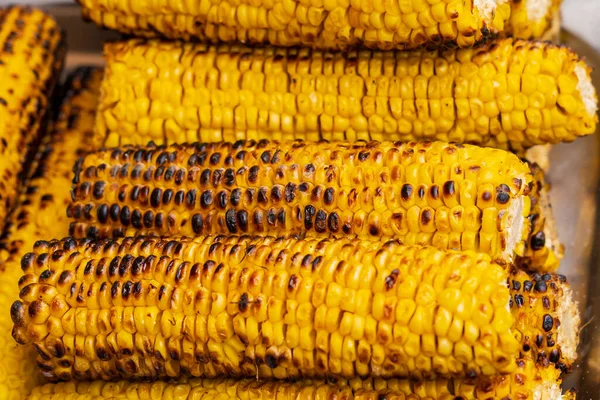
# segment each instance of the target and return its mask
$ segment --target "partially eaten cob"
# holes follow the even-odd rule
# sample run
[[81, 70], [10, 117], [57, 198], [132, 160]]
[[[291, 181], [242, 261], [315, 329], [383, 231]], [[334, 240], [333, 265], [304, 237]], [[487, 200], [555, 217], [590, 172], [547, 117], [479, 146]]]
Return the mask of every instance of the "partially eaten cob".
[[25, 176], [26, 162], [31, 151], [30, 146], [36, 144], [42, 130], [44, 119], [54, 87], [58, 79], [64, 56], [64, 44], [60, 29], [53, 18], [39, 10], [21, 7], [0, 8], [0, 196], [0, 235], [7, 216], [16, 204], [19, 191], [19, 180]]
[[[189, 236], [204, 234], [306, 234], [310, 236], [354, 236], [373, 239], [399, 238], [406, 244], [430, 244], [442, 249], [459, 249], [480, 251], [505, 260], [512, 260], [515, 254], [525, 258], [532, 226], [529, 191], [532, 178], [529, 167], [514, 155], [502, 150], [441, 143], [331, 143], [250, 141], [231, 143], [136, 147], [101, 151], [90, 154], [77, 165], [72, 204], [68, 207], [68, 215], [74, 219], [69, 232], [76, 237], [119, 237], [146, 234]], [[543, 228], [544, 216], [540, 214], [537, 227]]]
[[406, 246], [393, 241], [385, 243], [343, 239], [309, 240], [219, 236], [190, 239], [128, 238], [119, 241], [65, 240], [37, 243], [34, 252], [23, 257], [20, 299], [12, 305], [13, 336], [21, 344], [33, 344], [39, 353], [38, 364], [45, 376], [51, 379], [150, 379], [182, 376], [208, 377], [223, 376], [277, 378], [342, 376], [401, 377], [422, 378], [469, 377], [516, 372], [520, 356], [567, 371], [575, 357], [579, 322], [577, 310], [563, 276], [531, 274], [502, 267], [481, 253], [442, 251], [430, 247]]
[[111, 384], [103, 381], [48, 384], [35, 389], [28, 400], [63, 400], [72, 398], [79, 400], [145, 400], [149, 399], [210, 400], [218, 399], [223, 400], [314, 400], [333, 399], [356, 400], [432, 400], [453, 400], [459, 398], [465, 400], [487, 400], [491, 398], [509, 398], [525, 400], [564, 400], [572, 398], [569, 394], [562, 396], [560, 389], [560, 371], [551, 367], [537, 369], [531, 361], [519, 360], [518, 371], [508, 376], [484, 377], [473, 379], [458, 379], [416, 382], [407, 380], [359, 379], [333, 381], [313, 380], [301, 380], [296, 382], [258, 381], [254, 379], [235, 380], [229, 379], [182, 379], [173, 383], [158, 382], [150, 383], [137, 383], [122, 381]]
[[597, 97], [586, 65], [573, 51], [547, 43], [506, 39], [490, 43], [477, 49], [425, 52], [370, 52], [328, 53], [303, 49], [251, 48], [240, 46], [212, 46], [196, 43], [135, 40], [106, 44], [107, 67], [96, 128], [96, 148], [131, 144], [145, 145], [151, 140], [158, 144], [168, 143], [233, 141], [242, 139], [369, 140], [419, 141], [426, 140], [466, 143], [519, 150], [539, 144], [569, 141], [594, 132], [597, 122]]
[[212, 2], [208, 0], [181, 2], [157, 1], [149, 3], [138, 0], [103, 1], [99, 0], [77, 0], [83, 5], [83, 15], [99, 25], [137, 36], [154, 37], [159, 35], [178, 39], [206, 41], [240, 41], [244, 43], [267, 43], [278, 46], [306, 46], [323, 49], [346, 49], [357, 46], [390, 50], [405, 50], [426, 47], [468, 47], [480, 44], [499, 34], [511, 34], [521, 38], [540, 38], [549, 27], [553, 16], [558, 10], [560, 0], [486, 0], [462, 1], [449, 0], [435, 1], [334, 1], [308, 2], [296, 0], [244, 3], [233, 1]]
[[[18, 296], [19, 267], [22, 256], [29, 251], [37, 240], [44, 238], [64, 237], [68, 235], [69, 223], [64, 210], [70, 200], [68, 191], [72, 178], [72, 164], [89, 148], [101, 77], [100, 71], [92, 69], [78, 69], [69, 79], [63, 92], [63, 99], [49, 134], [45, 136], [40, 148], [35, 158], [32, 176], [20, 198], [19, 205], [8, 221], [6, 230], [0, 240], [0, 309], [7, 310]], [[24, 399], [36, 383], [41, 381], [41, 375], [36, 369], [34, 349], [14, 346], [10, 333], [12, 322], [6, 313], [0, 319], [0, 359], [2, 363], [0, 370], [0, 398], [15, 400]]]

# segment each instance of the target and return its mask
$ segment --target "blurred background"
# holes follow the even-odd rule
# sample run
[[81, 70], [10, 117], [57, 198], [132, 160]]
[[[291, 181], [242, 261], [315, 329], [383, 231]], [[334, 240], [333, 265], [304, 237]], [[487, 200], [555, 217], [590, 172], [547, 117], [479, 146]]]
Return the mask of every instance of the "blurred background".
[[[597, 49], [600, 50], [600, 0], [564, 0], [563, 5], [563, 26], [572, 32], [578, 34]], [[56, 3], [56, 0], [0, 0], [0, 5], [5, 4], [12, 4], [17, 3], [43, 5]], [[57, 1], [67, 3], [73, 1]]]

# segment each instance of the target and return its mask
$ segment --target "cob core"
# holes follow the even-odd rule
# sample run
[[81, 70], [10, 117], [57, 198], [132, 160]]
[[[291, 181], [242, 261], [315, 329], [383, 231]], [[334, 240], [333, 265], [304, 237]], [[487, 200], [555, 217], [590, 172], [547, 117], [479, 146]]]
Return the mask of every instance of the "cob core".
[[45, 385], [35, 389], [28, 400], [156, 400], [160, 399], [193, 400], [273, 400], [317, 400], [328, 399], [361, 400], [454, 400], [458, 398], [465, 400], [488, 400], [492, 398], [511, 398], [523, 400], [564, 400], [572, 398], [569, 394], [562, 396], [560, 389], [560, 373], [554, 367], [537, 369], [531, 361], [519, 360], [518, 372], [507, 376], [485, 377], [474, 379], [460, 379], [412, 382], [408, 380], [358, 379], [333, 381], [311, 380], [302, 380], [295, 382], [257, 381], [253, 379], [234, 380], [230, 379], [182, 379], [176, 382], [137, 383], [122, 381], [111, 383], [101, 381], [89, 382], [73, 382]]
[[269, 139], [415, 141], [436, 140], [522, 150], [537, 144], [567, 142], [594, 132], [597, 122], [597, 97], [589, 75], [589, 68], [571, 50], [546, 43], [504, 39], [475, 49], [423, 52], [374, 52], [370, 51], [331, 53], [303, 49], [251, 48], [235, 45], [213, 46], [195, 43], [134, 40], [106, 44], [107, 66], [96, 127], [96, 148], [120, 146], [130, 144], [145, 145], [151, 140], [158, 144], [202, 141], [208, 142]]
[[[250, 141], [246, 142], [137, 147], [101, 151], [90, 154], [77, 165], [72, 203], [66, 212], [74, 220], [70, 232], [73, 236], [95, 238], [152, 235], [192, 236], [202, 234], [305, 234], [309, 236], [354, 236], [373, 239], [399, 238], [406, 244], [430, 244], [442, 249], [458, 249], [479, 251], [510, 261], [515, 253], [530, 261], [530, 251], [525, 252], [531, 227], [529, 190], [532, 177], [528, 166], [514, 155], [502, 150], [443, 143], [326, 143]], [[537, 267], [534, 261], [539, 261], [546, 271], [556, 264], [543, 265], [546, 259], [540, 255], [528, 263], [533, 270]], [[537, 209], [536, 228], [544, 228], [544, 215]]]
[[[128, 238], [117, 241], [66, 240], [37, 243], [34, 251], [22, 259], [23, 276], [19, 282], [21, 300], [14, 303], [10, 313], [14, 323], [13, 336], [20, 344], [33, 343], [39, 353], [38, 364], [45, 376], [51, 379], [148, 379], [184, 376], [208, 377], [225, 376], [274, 378], [342, 376], [409, 377], [418, 379], [440, 377], [470, 377], [515, 372], [520, 356], [567, 371], [573, 361], [571, 351], [578, 338], [577, 308], [564, 297], [570, 295], [563, 276], [509, 271], [481, 253], [442, 251], [429, 247], [405, 246], [392, 241], [386, 243], [341, 239], [312, 240], [207, 236], [190, 239]], [[560, 329], [565, 313], [572, 313], [570, 330]]]
[[99, 25], [132, 35], [146, 37], [164, 36], [177, 39], [206, 41], [239, 41], [243, 43], [268, 43], [278, 46], [306, 46], [323, 49], [346, 49], [358, 46], [388, 50], [405, 50], [426, 47], [468, 47], [479, 44], [500, 33], [528, 39], [541, 37], [547, 29], [560, 4], [559, 0], [477, 0], [464, 2], [451, 0], [433, 1], [364, 2], [358, 1], [324, 1], [282, 0], [271, 2], [261, 1], [250, 3], [227, 1], [216, 3], [206, 0], [174, 3], [166, 0], [155, 1], [151, 3], [134, 0], [107, 1], [95, 0], [79, 0], [83, 7], [83, 15]]
[[[44, 138], [33, 162], [31, 178], [20, 197], [16, 211], [11, 214], [4, 233], [0, 239], [0, 309], [7, 310], [18, 296], [18, 282], [20, 275], [20, 260], [33, 246], [36, 241], [42, 238], [63, 237], [68, 234], [69, 223], [64, 210], [70, 199], [68, 193], [72, 178], [72, 165], [90, 146], [92, 137], [91, 133], [99, 91], [101, 74], [101, 70], [79, 69], [70, 76], [63, 90], [63, 99], [55, 119], [49, 132]], [[11, 334], [12, 322], [6, 312], [0, 319], [0, 359], [2, 363], [0, 370], [0, 399], [20, 400], [25, 398], [34, 386], [42, 380], [35, 363], [36, 353], [32, 347], [14, 346]]]
[[33, 152], [32, 146], [36, 145], [45, 127], [43, 122], [49, 102], [62, 67], [64, 55], [64, 44], [60, 29], [53, 18], [39, 10], [22, 7], [14, 7], [4, 8], [0, 7], [0, 75], [2, 83], [0, 90], [0, 235], [8, 215], [16, 204], [19, 193], [19, 180], [26, 177], [28, 156]]

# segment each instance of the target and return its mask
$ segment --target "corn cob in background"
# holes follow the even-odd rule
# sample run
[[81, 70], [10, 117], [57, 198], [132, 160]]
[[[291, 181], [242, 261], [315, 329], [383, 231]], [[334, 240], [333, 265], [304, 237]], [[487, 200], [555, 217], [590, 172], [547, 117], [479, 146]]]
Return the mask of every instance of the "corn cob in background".
[[[202, 234], [306, 234], [312, 236], [355, 236], [372, 239], [400, 238], [406, 244], [430, 244], [442, 249], [477, 250], [508, 261], [516, 255], [528, 258], [533, 252], [526, 252], [533, 221], [538, 229], [544, 229], [544, 216], [541, 209], [535, 222], [531, 217], [530, 190], [533, 184], [529, 167], [514, 155], [502, 150], [436, 142], [390, 143], [329, 143], [249, 141], [230, 143], [137, 147], [107, 150], [92, 153], [76, 165], [72, 202], [66, 212], [73, 220], [69, 234], [77, 237], [104, 238], [154, 234], [158, 235], [191, 236]], [[558, 265], [544, 266], [546, 258], [538, 254], [544, 270]], [[536, 186], [535, 197], [540, 195], [541, 187]]]
[[241, 46], [215, 46], [177, 42], [134, 40], [106, 44], [107, 65], [96, 128], [96, 148], [130, 144], [145, 145], [151, 140], [158, 144], [168, 143], [233, 141], [242, 139], [371, 140], [439, 140], [521, 150], [539, 144], [569, 141], [594, 132], [597, 121], [597, 97], [589, 75], [589, 68], [571, 51], [548, 43], [506, 40], [495, 42], [477, 49], [425, 52], [372, 52], [326, 53], [304, 49], [249, 48]]
[[74, 72], [65, 86], [62, 103], [49, 135], [45, 137], [35, 158], [33, 174], [20, 198], [19, 205], [10, 218], [6, 230], [0, 240], [0, 309], [5, 311], [0, 320], [0, 399], [16, 400], [25, 398], [35, 383], [40, 382], [41, 376], [37, 370], [35, 363], [36, 354], [33, 348], [14, 346], [11, 335], [12, 323], [6, 311], [18, 296], [18, 280], [21, 274], [19, 270], [21, 257], [31, 249], [37, 240], [68, 236], [69, 225], [65, 211], [70, 198], [68, 192], [72, 178], [72, 166], [91, 144], [93, 123], [101, 77], [101, 70], [83, 68]]
[[267, 43], [278, 46], [306, 46], [321, 49], [345, 49], [360, 46], [384, 50], [450, 47], [470, 47], [482, 43], [498, 34], [513, 35], [519, 38], [540, 38], [549, 27], [554, 13], [558, 12], [560, 0], [515, 0], [511, 1], [481, 0], [403, 1], [389, 2], [381, 1], [311, 2], [292, 0], [246, 3], [231, 1], [212, 2], [208, 0], [188, 2], [157, 1], [150, 3], [137, 0], [106, 1], [98, 0], [77, 0], [83, 5], [83, 15], [97, 24], [126, 34], [145, 37], [163, 36], [177, 39], [207, 41], [239, 41], [243, 43]]
[[58, 80], [64, 57], [64, 44], [60, 29], [54, 19], [41, 11], [29, 8], [17, 7], [0, 8], [0, 167], [0, 235], [7, 216], [15, 204], [19, 191], [19, 181], [26, 172], [28, 159], [34, 150], [31, 146], [35, 146], [44, 128], [44, 119], [55, 84]]
[[34, 344], [39, 353], [38, 364], [45, 376], [53, 380], [86, 379], [138, 379], [186, 376], [205, 377], [225, 376], [274, 378], [339, 376], [408, 377], [419, 379], [478, 376], [516, 372], [520, 356], [567, 371], [574, 359], [580, 320], [564, 276], [531, 274], [502, 267], [482, 253], [441, 251], [430, 247], [407, 246], [394, 242], [364, 242], [346, 239], [305, 240], [222, 236], [190, 239], [128, 238], [119, 241], [65, 240], [37, 243], [34, 251], [22, 259], [23, 277], [19, 280], [20, 300], [12, 305], [13, 337], [21, 344]]
[[324, 399], [369, 400], [385, 399], [392, 400], [454, 400], [458, 397], [465, 400], [510, 398], [526, 400], [545, 399], [561, 400], [574, 399], [570, 394], [561, 396], [560, 385], [560, 371], [551, 367], [538, 369], [531, 361], [519, 360], [518, 371], [508, 376], [484, 377], [473, 379], [459, 379], [415, 382], [410, 380], [356, 379], [338, 381], [304, 380], [293, 382], [222, 379], [182, 379], [174, 383], [157, 382], [149, 383], [135, 383], [123, 381], [109, 383], [102, 381], [49, 384], [35, 388], [29, 400], [131, 400], [167, 399], [186, 400], [240, 400], [245, 399], [262, 400], [319, 400]]

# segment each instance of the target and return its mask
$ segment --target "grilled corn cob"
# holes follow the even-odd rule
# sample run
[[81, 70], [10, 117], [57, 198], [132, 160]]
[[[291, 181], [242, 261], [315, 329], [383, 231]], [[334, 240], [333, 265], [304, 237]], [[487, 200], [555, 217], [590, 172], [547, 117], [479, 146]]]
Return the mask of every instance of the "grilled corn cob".
[[42, 126], [48, 103], [61, 68], [64, 56], [63, 38], [55, 20], [41, 11], [27, 8], [18, 7], [0, 8], [0, 166], [0, 234], [7, 216], [15, 205], [19, 191], [19, 179], [24, 172], [30, 146], [37, 142]]
[[568, 395], [562, 397], [560, 389], [560, 372], [552, 367], [537, 369], [532, 361], [519, 360], [518, 372], [508, 376], [484, 377], [476, 379], [461, 379], [414, 382], [407, 380], [360, 379], [356, 378], [348, 381], [326, 382], [319, 380], [303, 380], [291, 383], [286, 382], [246, 380], [216, 379], [183, 379], [173, 383], [158, 382], [150, 383], [134, 383], [123, 381], [116, 383], [108, 383], [103, 381], [48, 384], [35, 389], [28, 400], [67, 400], [71, 399], [84, 400], [131, 400], [162, 399], [193, 400], [207, 399], [234, 400], [260, 400], [314, 400], [325, 399], [370, 400], [382, 399], [393, 400], [453, 400], [458, 397], [465, 400], [510, 398], [526, 400], [544, 399], [565, 400], [572, 397]]
[[83, 6], [83, 15], [98, 24], [124, 33], [147, 37], [163, 36], [187, 40], [194, 39], [202, 41], [240, 41], [244, 43], [268, 43], [279, 46], [309, 46], [322, 49], [346, 49], [357, 46], [389, 50], [396, 49], [400, 50], [449, 46], [469, 47], [483, 42], [499, 33], [512, 34], [522, 38], [540, 37], [549, 26], [553, 13], [557, 12], [560, 0], [491, 0], [457, 1], [453, 0], [431, 1], [421, 0], [389, 2], [382, 1], [310, 2], [295, 0], [282, 0], [271, 2], [242, 3], [233, 1], [212, 2], [208, 0], [187, 2], [155, 1], [150, 3], [137, 0], [106, 1], [100, 0], [78, 0]]
[[72, 240], [41, 242], [22, 261], [23, 276], [19, 282], [21, 300], [15, 302], [10, 310], [14, 323], [13, 336], [20, 344], [33, 343], [39, 353], [38, 364], [45, 376], [51, 379], [132, 379], [172, 377], [187, 375], [198, 377], [238, 376], [271, 378], [341, 376], [403, 377], [420, 378], [476, 376], [515, 372], [520, 355], [567, 370], [573, 360], [578, 330], [577, 311], [563, 277], [551, 275], [529, 275], [521, 271], [509, 272], [482, 253], [442, 251], [430, 247], [406, 246], [393, 241], [385, 243], [340, 239], [312, 240], [211, 236], [193, 239], [167, 240], [139, 237], [113, 241]]
[[117, 149], [94, 152], [77, 164], [73, 199], [66, 213], [74, 219], [69, 233], [74, 236], [96, 238], [132, 236], [141, 234], [185, 236], [204, 234], [294, 234], [352, 236], [377, 239], [399, 238], [406, 244], [431, 244], [442, 249], [477, 250], [508, 261], [516, 254], [523, 257], [531, 229], [529, 189], [532, 178], [528, 166], [511, 153], [501, 150], [441, 143], [327, 143], [250, 141], [246, 142]]
[[515, 41], [507, 39], [477, 49], [429, 52], [374, 52], [326, 53], [304, 49], [247, 48], [240, 46], [210, 46], [203, 44], [135, 40], [106, 44], [105, 51], [108, 62], [96, 127], [96, 148], [130, 144], [145, 145], [151, 140], [158, 144], [201, 141], [212, 142], [246, 139], [365, 140], [435, 140], [474, 144], [518, 150], [537, 144], [574, 140], [579, 136], [593, 133], [597, 122], [597, 97], [586, 65], [571, 50], [540, 42]]
[[[36, 166], [24, 192], [20, 197], [19, 205], [10, 218], [3, 236], [0, 240], [0, 309], [7, 310], [18, 295], [18, 280], [21, 275], [19, 269], [21, 258], [33, 245], [40, 238], [64, 237], [68, 234], [69, 224], [64, 210], [69, 200], [68, 191], [74, 162], [91, 143], [94, 113], [97, 101], [101, 76], [98, 71], [78, 70], [66, 85], [65, 95], [52, 129], [42, 143], [34, 162]], [[14, 347], [10, 332], [13, 324], [7, 315], [0, 319], [0, 358], [3, 362], [0, 366], [0, 399], [23, 400], [37, 381], [41, 381], [41, 375], [37, 372], [34, 348]]]

